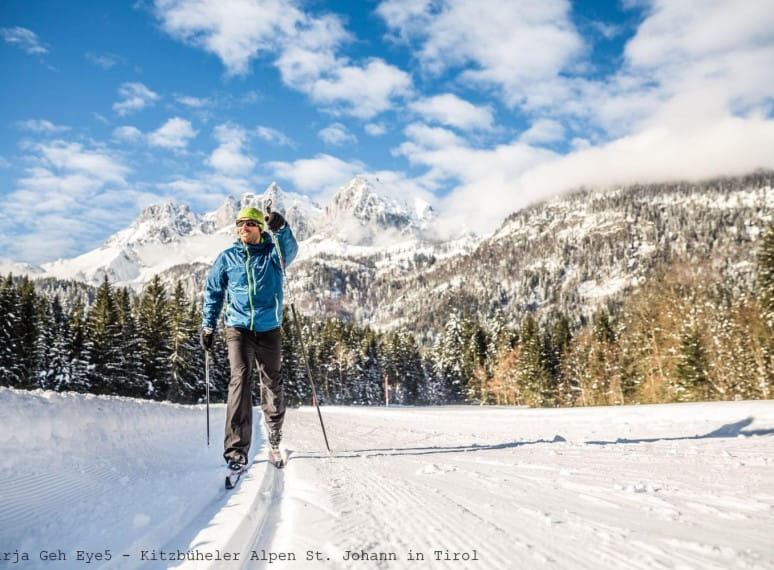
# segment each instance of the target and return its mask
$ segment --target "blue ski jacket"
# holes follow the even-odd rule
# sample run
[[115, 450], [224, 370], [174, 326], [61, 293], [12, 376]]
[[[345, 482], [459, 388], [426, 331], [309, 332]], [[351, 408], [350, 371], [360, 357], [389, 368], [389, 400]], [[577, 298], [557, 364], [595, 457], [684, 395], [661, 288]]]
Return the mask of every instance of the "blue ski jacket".
[[[264, 231], [262, 243], [252, 245], [237, 241], [232, 246], [218, 255], [210, 271], [205, 285], [204, 294], [202, 327], [215, 329], [224, 301], [226, 302], [225, 321], [226, 326], [260, 332], [274, 329], [282, 325], [283, 277], [279, 256], [271, 235]], [[280, 253], [286, 267], [295, 259], [299, 247], [288, 224], [275, 233], [280, 249]]]

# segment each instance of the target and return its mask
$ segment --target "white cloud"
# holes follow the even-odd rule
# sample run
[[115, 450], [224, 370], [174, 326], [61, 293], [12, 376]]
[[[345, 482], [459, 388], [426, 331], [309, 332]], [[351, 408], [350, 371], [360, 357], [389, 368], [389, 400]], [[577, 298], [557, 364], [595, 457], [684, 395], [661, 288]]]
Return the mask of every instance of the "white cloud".
[[193, 127], [190, 121], [178, 117], [174, 117], [165, 122], [161, 127], [148, 135], [148, 141], [151, 146], [157, 146], [176, 150], [180, 150], [186, 148], [190, 140], [195, 137], [198, 133]]
[[123, 116], [143, 109], [148, 106], [152, 105], [161, 97], [141, 83], [137, 82], [128, 82], [121, 85], [119, 89], [119, 94], [122, 99], [113, 105], [113, 109], [118, 115]]
[[379, 59], [372, 59], [363, 66], [344, 66], [335, 68], [326, 76], [320, 78], [307, 86], [307, 92], [314, 101], [332, 106], [340, 112], [364, 119], [368, 119], [393, 107], [393, 100], [410, 94], [412, 87], [411, 77], [404, 71]]
[[318, 136], [325, 144], [333, 146], [340, 146], [349, 143], [357, 142], [357, 138], [342, 123], [332, 123], [332, 124], [322, 129], [318, 132]]
[[[0, 217], [5, 227], [14, 227], [15, 240], [9, 247], [13, 257], [36, 263], [50, 260], [65, 255], [74, 255], [97, 245], [105, 237], [106, 225], [120, 223], [136, 211], [135, 192], [129, 188], [126, 179], [132, 171], [109, 150], [98, 147], [87, 148], [81, 143], [58, 140], [42, 143], [26, 144], [21, 147], [27, 154], [24, 159], [28, 165], [23, 176], [17, 180], [15, 189], [4, 198]], [[109, 213], [99, 204], [109, 194], [111, 196]]]
[[359, 161], [346, 162], [336, 157], [326, 154], [319, 154], [313, 158], [296, 160], [291, 162], [284, 162], [276, 161], [265, 164], [276, 178], [289, 180], [298, 192], [313, 195], [320, 195], [323, 200], [331, 197], [336, 188], [352, 179], [355, 175], [364, 170], [364, 165]]
[[135, 143], [143, 140], [144, 136], [140, 130], [133, 126], [126, 125], [115, 128], [112, 133], [113, 138], [120, 141], [130, 143]]
[[435, 122], [465, 130], [479, 129], [488, 130], [492, 129], [493, 125], [492, 111], [490, 106], [478, 107], [464, 100], [453, 94], [448, 93], [420, 99], [409, 104], [410, 109], [420, 114], [427, 122]]
[[366, 133], [370, 135], [375, 137], [385, 135], [388, 131], [387, 126], [382, 122], [371, 122], [364, 125], [364, 129]]
[[304, 16], [291, 2], [279, 0], [236, 0], [226, 3], [213, 2], [206, 0], [156, 0], [154, 7], [155, 14], [161, 21], [161, 28], [175, 38], [185, 43], [204, 49], [220, 58], [231, 75], [242, 75], [247, 73], [250, 60], [262, 53], [275, 51], [277, 39], [293, 35]]
[[426, 148], [439, 149], [461, 146], [465, 144], [463, 139], [452, 131], [439, 127], [432, 127], [419, 123], [414, 123], [407, 126], [403, 131], [411, 141]]
[[119, 56], [111, 53], [97, 54], [88, 51], [85, 55], [86, 60], [95, 65], [105, 70], [109, 70], [118, 65], [124, 63], [124, 59]]
[[12, 28], [0, 28], [0, 35], [6, 43], [15, 45], [29, 54], [44, 54], [49, 51], [45, 44], [41, 42], [37, 35], [32, 31], [26, 28], [17, 26]]
[[533, 144], [550, 143], [564, 140], [565, 136], [565, 127], [558, 121], [550, 119], [537, 119], [520, 137], [520, 141], [527, 143]]
[[38, 152], [39, 162], [47, 167], [53, 168], [61, 172], [83, 177], [96, 183], [101, 184], [110, 182], [122, 185], [126, 183], [125, 177], [131, 170], [105, 150], [86, 150], [82, 144], [58, 140], [48, 143], [32, 145], [31, 148]]
[[229, 176], [237, 175], [238, 176], [248, 174], [254, 167], [257, 161], [243, 150], [249, 135], [243, 128], [232, 124], [222, 124], [215, 128], [214, 135], [219, 145], [212, 153], [208, 160], [208, 164], [222, 175]]
[[446, 138], [436, 130], [416, 126], [406, 134], [413, 138], [398, 149], [412, 164], [428, 168], [422, 183], [427, 187], [437, 186], [452, 189], [439, 203], [441, 218], [450, 230], [463, 224], [474, 204], [480, 228], [495, 228], [507, 214], [539, 200], [582, 186], [602, 186], [641, 182], [645, 183], [673, 180], [699, 180], [717, 176], [743, 174], [758, 168], [774, 168], [774, 156], [770, 151], [774, 143], [774, 120], [758, 118], [729, 118], [693, 128], [653, 128], [597, 146], [579, 144], [577, 149], [563, 155], [516, 141], [489, 149], [474, 149], [460, 139]]
[[201, 98], [190, 96], [184, 96], [180, 95], [175, 97], [176, 101], [190, 108], [199, 109], [208, 107], [212, 104], [210, 99], [206, 98]]
[[403, 0], [384, 0], [376, 11], [403, 40], [419, 43], [417, 56], [425, 69], [437, 75], [449, 69], [464, 68], [462, 78], [477, 84], [497, 87], [507, 105], [543, 106], [556, 90], [564, 91], [562, 74], [583, 54], [584, 42], [572, 23], [570, 3], [565, 0], [545, 0], [538, 2], [481, 2], [477, 0], [444, 0], [414, 3]]
[[265, 126], [259, 126], [255, 128], [255, 134], [261, 139], [267, 142], [281, 146], [295, 147], [294, 142], [282, 132], [273, 128]]
[[397, 67], [375, 57], [359, 64], [336, 54], [341, 45], [351, 39], [337, 16], [329, 14], [314, 17], [300, 10], [293, 0], [237, 0], [227, 3], [208, 2], [203, 0], [155, 0], [155, 12], [164, 30], [174, 38], [219, 56], [231, 76], [248, 74], [250, 60], [263, 55], [272, 56], [285, 84], [306, 94], [315, 102], [335, 112], [367, 119], [394, 106], [395, 100], [411, 92], [411, 77]]
[[44, 119], [29, 119], [31, 120], [20, 121], [16, 123], [20, 129], [37, 133], [50, 134], [68, 131], [71, 127], [58, 125]]

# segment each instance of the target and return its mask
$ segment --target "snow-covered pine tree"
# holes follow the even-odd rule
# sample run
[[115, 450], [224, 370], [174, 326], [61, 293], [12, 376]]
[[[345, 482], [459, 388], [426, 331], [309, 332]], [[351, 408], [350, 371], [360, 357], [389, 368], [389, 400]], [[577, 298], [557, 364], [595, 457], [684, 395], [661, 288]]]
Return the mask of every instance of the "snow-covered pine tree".
[[0, 284], [0, 383], [5, 386], [20, 387], [23, 377], [21, 339], [17, 336], [17, 332], [20, 328], [19, 293], [13, 281], [13, 277], [10, 273]]
[[90, 391], [90, 387], [87, 374], [88, 365], [85, 352], [86, 335], [85, 312], [84, 304], [80, 297], [77, 297], [67, 317], [69, 333], [67, 345], [68, 349], [67, 359], [69, 364], [69, 369], [65, 375], [58, 380], [56, 390], [61, 391], [69, 391], [86, 392]]
[[63, 350], [66, 324], [65, 317], [58, 295], [50, 301], [44, 296], [39, 296], [40, 300], [39, 306], [41, 323], [40, 330], [36, 340], [36, 360], [38, 371], [37, 385], [44, 389], [53, 389], [56, 384], [56, 378], [60, 377], [67, 365], [66, 356]]
[[121, 349], [121, 365], [116, 382], [119, 395], [142, 398], [148, 397], [152, 389], [145, 374], [143, 363], [142, 352], [143, 342], [138, 330], [137, 319], [132, 309], [132, 297], [129, 289], [123, 287], [116, 292], [116, 300], [120, 327]]
[[539, 326], [537, 322], [532, 315], [528, 314], [524, 319], [520, 331], [519, 354], [518, 359], [519, 391], [523, 403], [535, 407], [552, 407], [555, 403], [551, 378], [545, 366], [544, 348]]
[[152, 387], [151, 398], [160, 400], [165, 398], [169, 391], [170, 366], [169, 357], [171, 347], [169, 305], [165, 287], [157, 274], [146, 287], [143, 292], [138, 309], [138, 329], [143, 342], [142, 349], [143, 370]]
[[199, 347], [193, 344], [191, 331], [195, 326], [190, 319], [191, 315], [182, 283], [178, 279], [169, 307], [170, 341], [171, 342], [169, 360], [169, 388], [165, 399], [174, 402], [187, 402], [192, 400], [196, 385], [195, 371], [192, 367], [193, 354]]
[[466, 344], [466, 324], [464, 319], [456, 310], [452, 310], [448, 317], [443, 331], [439, 336], [433, 351], [433, 361], [440, 378], [445, 385], [445, 391], [450, 401], [455, 402], [461, 402], [465, 400], [466, 394], [466, 385], [469, 378], [466, 374], [465, 358]]
[[88, 312], [85, 328], [84, 359], [88, 362], [87, 375], [87, 381], [90, 388], [90, 392], [98, 394], [116, 394], [119, 388], [117, 380], [122, 368], [122, 353], [119, 318], [118, 311], [113, 290], [106, 275]]
[[20, 380], [19, 387], [28, 388], [38, 388], [38, 368], [35, 347], [41, 324], [41, 305], [43, 301], [37, 296], [33, 283], [25, 276], [18, 288], [19, 305], [17, 309], [19, 317], [15, 323], [14, 337], [19, 341], [15, 344], [20, 366]]
[[774, 329], [774, 223], [771, 223], [763, 239], [758, 256], [758, 262], [757, 266], [758, 274], [758, 284], [759, 298], [764, 317], [771, 328]]

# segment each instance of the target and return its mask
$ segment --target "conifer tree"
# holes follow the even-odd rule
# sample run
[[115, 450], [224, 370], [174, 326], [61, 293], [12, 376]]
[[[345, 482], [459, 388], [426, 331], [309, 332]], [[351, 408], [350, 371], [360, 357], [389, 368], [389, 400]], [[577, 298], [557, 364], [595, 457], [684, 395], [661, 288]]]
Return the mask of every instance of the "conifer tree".
[[69, 370], [59, 381], [56, 388], [58, 391], [71, 390], [79, 392], [87, 392], [91, 389], [87, 375], [88, 363], [85, 351], [86, 337], [85, 308], [83, 302], [79, 296], [75, 301], [68, 315], [69, 340], [67, 346], [69, 350], [67, 358], [69, 365]]
[[772, 223], [764, 237], [758, 257], [758, 281], [759, 297], [764, 317], [769, 325], [774, 330], [774, 223]]
[[169, 358], [171, 343], [169, 305], [165, 287], [157, 274], [146, 287], [142, 295], [138, 309], [138, 322], [139, 334], [143, 341], [142, 349], [143, 369], [146, 376], [152, 387], [151, 398], [160, 400], [165, 398], [169, 391], [170, 385], [170, 367]]
[[691, 326], [682, 336], [678, 356], [677, 374], [678, 384], [678, 401], [708, 400], [711, 394], [711, 384], [709, 378], [709, 366], [708, 357], [701, 334], [695, 326]]
[[17, 335], [17, 331], [20, 330], [19, 293], [13, 281], [13, 277], [10, 273], [0, 285], [0, 384], [17, 387], [21, 385], [23, 376], [21, 339]]
[[36, 293], [33, 283], [25, 275], [18, 289], [19, 305], [16, 309], [19, 315], [13, 335], [17, 341], [15, 345], [20, 366], [19, 373], [19, 386], [25, 388], [38, 388], [38, 368], [36, 360], [36, 352], [37, 338], [40, 330], [41, 312], [41, 306], [43, 302]]
[[196, 387], [195, 371], [192, 367], [192, 361], [195, 350], [191, 333], [195, 326], [191, 321], [191, 315], [182, 284], [178, 279], [169, 307], [170, 342], [169, 371], [169, 388], [165, 399], [175, 402], [184, 402], [191, 401]]
[[113, 290], [106, 275], [98, 291], [94, 303], [89, 310], [86, 322], [85, 332], [84, 353], [85, 359], [88, 363], [87, 379], [91, 392], [99, 394], [116, 394], [119, 388], [117, 381], [122, 365], [122, 353], [119, 318], [118, 311]]
[[118, 394], [131, 397], [147, 398], [150, 392], [148, 380], [145, 374], [143, 363], [143, 340], [139, 333], [137, 319], [132, 309], [132, 302], [131, 295], [128, 289], [124, 287], [117, 291], [116, 300], [120, 330], [121, 364], [116, 382]]

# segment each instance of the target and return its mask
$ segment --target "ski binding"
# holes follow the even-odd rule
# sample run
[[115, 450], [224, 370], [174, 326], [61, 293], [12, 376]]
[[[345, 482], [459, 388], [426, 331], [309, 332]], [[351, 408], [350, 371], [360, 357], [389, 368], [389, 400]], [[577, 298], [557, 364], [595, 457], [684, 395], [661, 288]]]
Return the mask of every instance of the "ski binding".
[[234, 488], [242, 476], [247, 470], [247, 465], [243, 465], [238, 469], [231, 469], [229, 466], [225, 479], [225, 488], [229, 490]]

